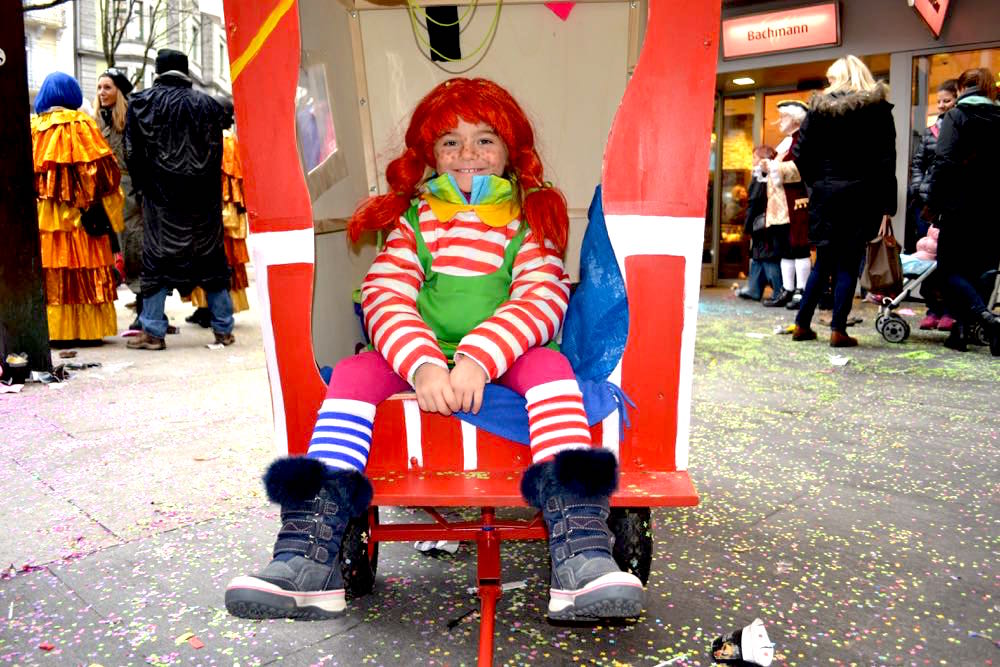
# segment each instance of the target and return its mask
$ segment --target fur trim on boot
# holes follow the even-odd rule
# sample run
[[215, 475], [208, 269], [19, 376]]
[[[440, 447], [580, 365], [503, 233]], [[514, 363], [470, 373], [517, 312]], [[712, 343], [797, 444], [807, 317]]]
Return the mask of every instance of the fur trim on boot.
[[302, 503], [314, 499], [324, 487], [328, 488], [337, 501], [350, 511], [351, 516], [358, 516], [367, 509], [373, 496], [373, 490], [370, 483], [364, 475], [354, 470], [339, 470], [330, 468], [318, 460], [305, 457], [288, 457], [277, 459], [270, 465], [262, 478], [269, 499], [273, 502], [283, 505]]
[[618, 473], [617, 460], [611, 451], [604, 449], [576, 449], [559, 452], [552, 460], [534, 464], [525, 471], [521, 484], [522, 495], [528, 503], [537, 508], [541, 508], [545, 498], [558, 492], [569, 493], [575, 496], [596, 497], [610, 496], [617, 487]]

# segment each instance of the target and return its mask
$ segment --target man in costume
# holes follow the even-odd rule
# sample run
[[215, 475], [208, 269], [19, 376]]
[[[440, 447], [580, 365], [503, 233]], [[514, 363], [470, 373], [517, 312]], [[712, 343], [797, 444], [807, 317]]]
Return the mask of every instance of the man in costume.
[[211, 97], [192, 89], [187, 56], [179, 51], [161, 48], [156, 57], [156, 81], [152, 87], [133, 95], [128, 110], [125, 135], [125, 156], [135, 189], [143, 204], [144, 228], [142, 270], [140, 280], [143, 299], [142, 334], [128, 343], [130, 349], [163, 350], [168, 323], [163, 310], [166, 297], [172, 288], [187, 296], [197, 286], [203, 287], [212, 317], [211, 324], [217, 344], [233, 344], [233, 306], [229, 292], [230, 271], [226, 258], [221, 221], [222, 132], [231, 122], [231, 116]]

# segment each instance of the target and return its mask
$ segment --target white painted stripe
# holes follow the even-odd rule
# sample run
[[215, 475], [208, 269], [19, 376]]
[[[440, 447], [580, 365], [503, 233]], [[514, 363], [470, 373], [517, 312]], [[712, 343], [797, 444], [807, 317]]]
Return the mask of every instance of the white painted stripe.
[[414, 468], [414, 458], [417, 466], [423, 466], [422, 453], [422, 440], [421, 417], [420, 409], [416, 400], [412, 399], [407, 399], [403, 401], [405, 428], [406, 428], [407, 460], [407, 468]]
[[[704, 240], [704, 219], [662, 216], [607, 215], [606, 224], [621, 272], [627, 282], [624, 264], [625, 258], [634, 255], [664, 255], [679, 256], [685, 258], [684, 323], [682, 334], [677, 410], [677, 437], [675, 443], [675, 465], [678, 470], [687, 470], [689, 440], [695, 341], [701, 268], [701, 259]], [[610, 379], [620, 382], [620, 363]], [[627, 394], [629, 387], [622, 387]]]
[[463, 420], [460, 420], [461, 426], [463, 454], [463, 470], [474, 470], [478, 467], [477, 444], [477, 430], [474, 425]]
[[618, 411], [614, 411], [605, 418], [602, 422], [602, 447], [614, 453], [616, 460], [620, 455], [620, 415]]
[[278, 456], [288, 455], [288, 437], [282, 390], [278, 369], [274, 333], [268, 287], [268, 267], [283, 264], [304, 263], [315, 264], [315, 237], [313, 228], [301, 230], [248, 234], [247, 242], [253, 256], [256, 269], [256, 281], [258, 297], [261, 307], [260, 319], [263, 345], [272, 399], [272, 408], [274, 423], [274, 446]]

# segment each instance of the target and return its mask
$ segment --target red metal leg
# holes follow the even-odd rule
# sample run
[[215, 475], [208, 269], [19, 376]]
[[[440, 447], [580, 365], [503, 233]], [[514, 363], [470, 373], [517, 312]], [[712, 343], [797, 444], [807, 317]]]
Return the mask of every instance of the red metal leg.
[[484, 507], [481, 512], [482, 516], [482, 528], [477, 541], [477, 564], [479, 591], [481, 607], [479, 647], [479, 667], [492, 667], [496, 602], [501, 595], [500, 540], [494, 525], [495, 511], [492, 507]]
[[493, 663], [493, 643], [496, 603], [501, 594], [501, 588], [499, 584], [485, 584], [480, 581], [479, 594], [481, 601], [481, 610], [479, 644], [479, 656], [478, 663], [479, 667], [491, 667]]

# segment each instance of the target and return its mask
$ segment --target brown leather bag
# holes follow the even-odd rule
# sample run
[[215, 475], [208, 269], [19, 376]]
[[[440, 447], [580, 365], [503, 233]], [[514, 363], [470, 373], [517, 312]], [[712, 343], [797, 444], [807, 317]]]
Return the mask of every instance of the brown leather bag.
[[890, 218], [886, 216], [883, 221], [877, 236], [868, 243], [866, 251], [866, 260], [864, 270], [861, 277], [861, 286], [868, 291], [887, 296], [895, 296], [901, 291], [903, 282], [903, 271], [900, 258], [900, 247], [894, 235]]

